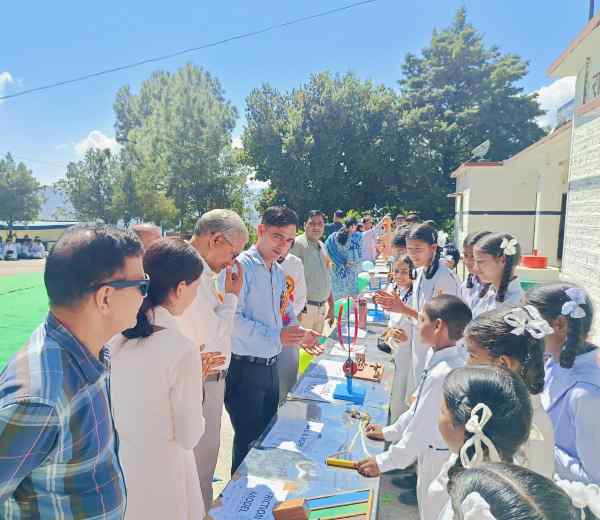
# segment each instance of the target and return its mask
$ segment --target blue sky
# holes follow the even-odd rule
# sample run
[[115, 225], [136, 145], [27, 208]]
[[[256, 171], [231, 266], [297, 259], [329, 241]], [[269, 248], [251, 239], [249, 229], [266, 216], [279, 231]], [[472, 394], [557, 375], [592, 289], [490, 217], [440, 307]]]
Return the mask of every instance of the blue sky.
[[[588, 0], [379, 0], [375, 3], [281, 30], [150, 65], [2, 102], [0, 106], [0, 154], [12, 153], [28, 165], [42, 182], [49, 183], [63, 176], [66, 163], [77, 158], [91, 143], [110, 144], [114, 134], [112, 104], [117, 88], [128, 83], [135, 90], [155, 69], [174, 70], [188, 61], [205, 68], [220, 79], [230, 100], [237, 106], [241, 116], [234, 135], [242, 133], [245, 98], [251, 89], [266, 81], [284, 91], [304, 82], [311, 73], [326, 70], [343, 73], [351, 70], [362, 77], [394, 87], [400, 76], [400, 67], [406, 52], [417, 52], [429, 42], [432, 30], [449, 25], [458, 6], [466, 5], [470, 21], [485, 35], [486, 42], [522, 56], [530, 62], [530, 72], [523, 85], [526, 91], [542, 90], [545, 105], [551, 107], [561, 103], [569, 94], [573, 82], [554, 83], [546, 74], [547, 68], [586, 24]], [[9, 93], [217, 40], [228, 36], [352, 3], [352, 0], [254, 0], [149, 2], [138, 0], [106, 0], [96, 3], [70, 1], [56, 2], [3, 2], [3, 29], [0, 38], [0, 92]]]

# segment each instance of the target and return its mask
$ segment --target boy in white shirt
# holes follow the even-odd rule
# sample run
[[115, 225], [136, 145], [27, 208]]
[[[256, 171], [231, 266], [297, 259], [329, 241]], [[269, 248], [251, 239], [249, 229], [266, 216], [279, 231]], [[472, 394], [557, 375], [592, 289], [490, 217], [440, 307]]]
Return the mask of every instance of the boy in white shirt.
[[464, 329], [471, 319], [471, 312], [467, 305], [458, 297], [450, 295], [442, 295], [433, 298], [424, 306], [418, 317], [419, 322], [418, 329], [422, 343], [432, 347], [428, 349], [425, 367], [416, 392], [416, 398], [409, 409], [394, 423], [386, 427], [374, 424], [367, 426], [367, 434], [370, 439], [393, 442], [388, 450], [374, 457], [357, 462], [357, 471], [363, 476], [374, 477], [394, 469], [405, 469], [417, 461], [417, 495], [421, 519], [428, 519], [427, 512], [426, 496], [429, 485], [439, 473], [449, 454], [448, 449], [439, 431], [437, 422], [442, 399], [442, 385], [447, 374], [453, 369], [464, 365], [464, 356], [455, 345], [462, 337]]

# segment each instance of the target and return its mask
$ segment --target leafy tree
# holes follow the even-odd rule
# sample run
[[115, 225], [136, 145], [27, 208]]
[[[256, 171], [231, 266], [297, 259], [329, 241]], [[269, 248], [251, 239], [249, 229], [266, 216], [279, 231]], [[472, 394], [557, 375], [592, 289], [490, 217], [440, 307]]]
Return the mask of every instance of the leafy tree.
[[255, 169], [257, 180], [271, 180], [271, 188], [263, 194], [261, 204], [274, 203], [286, 204], [295, 209], [303, 216], [311, 209], [317, 208], [330, 212], [339, 207], [371, 207], [376, 199], [387, 197], [387, 184], [401, 182], [403, 173], [400, 167], [407, 152], [399, 127], [399, 120], [395, 93], [385, 87], [361, 81], [353, 73], [337, 77], [325, 72], [311, 76], [308, 82], [290, 93], [282, 94], [267, 84], [252, 91], [247, 100], [247, 125], [243, 137], [246, 161]]
[[426, 217], [441, 218], [448, 214], [447, 192], [452, 191], [453, 182], [449, 174], [463, 162], [469, 160], [471, 149], [488, 139], [492, 142], [487, 160], [506, 159], [541, 138], [544, 134], [534, 120], [542, 113], [534, 95], [525, 95], [519, 83], [527, 73], [527, 63], [515, 54], [502, 54], [496, 46], [486, 47], [482, 36], [467, 20], [465, 8], [457, 10], [453, 24], [449, 28], [434, 32], [429, 46], [423, 49], [419, 57], [408, 53], [402, 66], [403, 76], [400, 82], [400, 99], [403, 121], [411, 147], [410, 161], [406, 166], [418, 183], [419, 190], [411, 206]]
[[195, 219], [202, 213], [213, 208], [235, 206], [245, 181], [238, 173], [237, 163], [231, 148], [231, 135], [237, 115], [235, 108], [225, 99], [223, 90], [218, 80], [205, 71], [188, 64], [173, 74], [161, 71], [154, 74], [142, 84], [139, 94], [132, 94], [128, 86], [118, 91], [114, 106], [116, 121], [115, 125], [117, 140], [125, 145], [133, 160], [134, 176], [140, 185], [149, 186], [165, 205], [172, 201], [182, 224]]
[[16, 164], [11, 155], [7, 154], [0, 162], [0, 220], [6, 221], [10, 230], [16, 221], [22, 221], [27, 222], [36, 219], [39, 214], [43, 200], [40, 191], [42, 187], [27, 167], [21, 162]]
[[89, 148], [83, 159], [77, 162], [69, 162], [65, 178], [58, 181], [56, 185], [70, 200], [79, 220], [94, 220], [99, 219], [108, 224], [116, 224], [121, 217], [116, 210], [113, 200], [115, 190], [119, 177], [119, 166], [118, 162], [109, 149], [101, 150]]

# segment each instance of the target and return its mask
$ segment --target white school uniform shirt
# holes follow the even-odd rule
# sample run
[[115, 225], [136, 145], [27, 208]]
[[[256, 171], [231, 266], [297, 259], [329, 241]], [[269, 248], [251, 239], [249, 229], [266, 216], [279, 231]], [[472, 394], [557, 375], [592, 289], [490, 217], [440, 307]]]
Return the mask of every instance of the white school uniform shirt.
[[546, 412], [543, 408], [540, 395], [530, 395], [533, 410], [532, 425], [529, 438], [520, 449], [515, 459], [519, 464], [552, 480], [555, 472], [554, 458], [549, 455], [554, 452], [554, 432], [551, 420]]
[[[421, 268], [417, 270], [417, 278], [414, 283], [413, 288], [413, 296], [412, 307], [418, 313], [422, 310], [426, 303], [430, 301], [433, 297], [443, 294], [448, 294], [460, 297], [460, 284], [454, 272], [449, 269], [444, 265], [440, 264], [435, 274], [431, 279], [427, 279], [425, 275], [425, 269]], [[420, 380], [422, 371], [425, 365], [425, 361], [429, 347], [421, 341], [417, 328], [417, 320], [413, 320], [413, 333], [411, 347], [413, 362], [413, 379], [417, 384]]]
[[473, 287], [469, 288], [467, 286], [468, 282], [468, 278], [462, 282], [460, 290], [461, 290], [461, 296], [464, 302], [472, 309], [473, 309], [479, 300], [479, 294], [481, 290], [483, 285], [480, 281], [475, 275], [471, 275], [472, 277], [472, 283]]
[[464, 360], [457, 347], [450, 347], [437, 351], [429, 350], [426, 367], [423, 371], [415, 402], [411, 406], [395, 423], [383, 428], [383, 435], [386, 441], [394, 443], [386, 451], [375, 456], [380, 471], [385, 472], [398, 468], [407, 468], [417, 459], [418, 469], [417, 495], [421, 519], [432, 519], [427, 497], [427, 491], [432, 481], [438, 476], [443, 464], [449, 456], [448, 448], [438, 428], [438, 419], [443, 398], [442, 389], [445, 378], [452, 369], [463, 366]]
[[[394, 362], [395, 366], [393, 387], [392, 387], [390, 409], [391, 421], [395, 422], [401, 414], [405, 412], [408, 408], [409, 397], [414, 389], [415, 384], [413, 380], [411, 344], [413, 332], [413, 324], [411, 319], [404, 314], [391, 312], [388, 323], [388, 328], [396, 328], [404, 330], [407, 336], [407, 341], [403, 342], [399, 342], [391, 337], [387, 340], [393, 351]], [[408, 289], [400, 289], [399, 296], [406, 302]], [[394, 292], [394, 284], [388, 285], [388, 292]]]
[[215, 274], [206, 262], [201, 258], [204, 267], [196, 297], [192, 303], [178, 319], [182, 332], [198, 346], [204, 345], [203, 352], [220, 352], [226, 357], [222, 370], [228, 369], [231, 357], [231, 337], [233, 329], [235, 312], [237, 307], [238, 299], [236, 295], [228, 293], [224, 294], [220, 291], [219, 275]]
[[293, 279], [294, 283], [294, 292], [293, 309], [296, 315], [299, 316], [306, 306], [307, 300], [307, 288], [303, 263], [300, 258], [290, 253], [286, 257], [282, 263], [280, 264], [285, 274]]
[[490, 286], [485, 296], [477, 301], [474, 307], [472, 307], [473, 319], [485, 312], [513, 305], [517, 305], [521, 303], [524, 292], [519, 281], [518, 276], [509, 282], [506, 290], [504, 302], [500, 302], [496, 301], [497, 290], [492, 286]]
[[149, 319], [155, 326], [162, 327], [147, 338], [128, 339], [121, 335], [111, 339], [111, 385], [113, 413], [120, 440], [120, 455], [127, 486], [127, 519], [187, 519], [204, 518], [205, 511], [193, 449], [199, 442], [204, 432], [202, 360], [197, 346], [183, 335], [174, 316], [166, 309], [159, 306], [149, 312]]

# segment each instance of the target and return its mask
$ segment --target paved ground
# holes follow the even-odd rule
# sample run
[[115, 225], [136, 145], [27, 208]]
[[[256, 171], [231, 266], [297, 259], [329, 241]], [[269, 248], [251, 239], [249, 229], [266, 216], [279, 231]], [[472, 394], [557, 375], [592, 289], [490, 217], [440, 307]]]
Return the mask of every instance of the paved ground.
[[[414, 505], [414, 495], [409, 489], [397, 486], [398, 481], [402, 480], [403, 473], [386, 475], [382, 479], [379, 520], [418, 520], [418, 514]], [[233, 432], [228, 415], [224, 410], [222, 422], [221, 447], [215, 477], [219, 480], [213, 484], [214, 496], [217, 497], [229, 480], [232, 450]], [[44, 260], [21, 260], [17, 261], [0, 261], [0, 277], [19, 275], [30, 273], [38, 273], [43, 271]]]
[[11, 276], [11, 275], [28, 273], [39, 272], [43, 271], [45, 260], [26, 260], [8, 261], [0, 260], [0, 276]]

